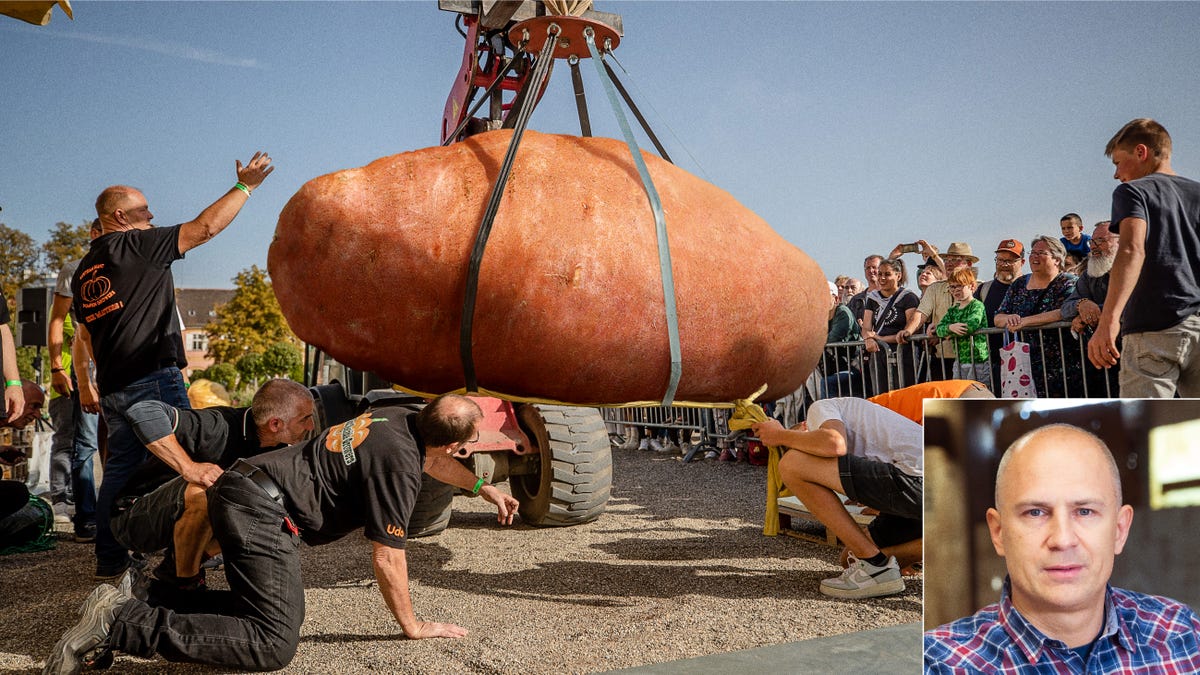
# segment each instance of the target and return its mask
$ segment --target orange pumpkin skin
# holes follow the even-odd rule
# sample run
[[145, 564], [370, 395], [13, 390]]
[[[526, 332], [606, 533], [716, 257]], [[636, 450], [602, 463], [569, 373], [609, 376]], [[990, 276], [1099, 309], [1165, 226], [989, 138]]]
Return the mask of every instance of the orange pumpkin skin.
[[[570, 403], [613, 403], [661, 399], [668, 382], [670, 359], [654, 222], [645, 192], [624, 143], [610, 139], [525, 133], [481, 265], [473, 335], [475, 368], [480, 386], [506, 395], [543, 397]], [[352, 367], [377, 373], [405, 387], [436, 394], [465, 386], [459, 351], [460, 320], [470, 252], [512, 132], [496, 130], [457, 144], [403, 153], [308, 181], [282, 210], [267, 264], [282, 309], [296, 335]], [[819, 266], [729, 194], [652, 155], [643, 153], [664, 207], [677, 296], [682, 368], [676, 401], [717, 402], [746, 397], [766, 383], [768, 400], [796, 390], [816, 364], [826, 334], [829, 294]]]

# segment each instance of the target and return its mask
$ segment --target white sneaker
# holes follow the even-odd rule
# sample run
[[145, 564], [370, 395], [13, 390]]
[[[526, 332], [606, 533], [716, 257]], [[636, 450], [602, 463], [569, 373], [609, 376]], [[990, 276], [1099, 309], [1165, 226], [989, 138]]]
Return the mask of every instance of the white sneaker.
[[863, 598], [890, 595], [900, 593], [906, 589], [897, 561], [894, 557], [889, 557], [887, 564], [882, 567], [877, 567], [857, 558], [851, 553], [848, 557], [850, 566], [838, 577], [823, 580], [820, 585], [820, 592], [831, 597], [844, 598]]
[[54, 521], [57, 523], [70, 523], [73, 511], [65, 501], [61, 501], [54, 504], [52, 508], [54, 515]]
[[648, 437], [643, 437], [640, 441], [638, 446], [638, 450], [649, 450], [649, 445], [650, 441]]
[[649, 445], [650, 449], [656, 452], [664, 452], [665, 449], [661, 442], [656, 438], [650, 440]]

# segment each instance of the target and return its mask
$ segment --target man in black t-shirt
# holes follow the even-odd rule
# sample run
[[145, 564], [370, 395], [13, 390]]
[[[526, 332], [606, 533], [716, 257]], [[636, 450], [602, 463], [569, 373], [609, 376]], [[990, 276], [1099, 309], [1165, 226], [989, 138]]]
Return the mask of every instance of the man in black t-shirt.
[[[1154, 120], [1143, 118], [1130, 121], [1109, 141], [1105, 151], [1115, 166], [1114, 178], [1122, 182], [1113, 191], [1110, 231], [1119, 232], [1119, 247], [1111, 272], [1106, 298], [1094, 334], [1088, 344], [1089, 360], [1099, 369], [1120, 366], [1120, 395], [1131, 398], [1200, 397], [1200, 351], [1195, 347], [1200, 339], [1200, 182], [1177, 175], [1171, 167], [1172, 142], [1167, 130]], [[1117, 345], [1118, 334], [1124, 337], [1120, 350]]]
[[314, 410], [312, 394], [304, 385], [285, 379], [272, 379], [256, 392], [250, 407], [213, 407], [195, 410], [177, 409], [159, 401], [142, 401], [131, 406], [127, 414], [137, 437], [154, 455], [136, 470], [117, 496], [111, 527], [117, 541], [128, 549], [149, 555], [165, 548], [169, 552], [156, 572], [163, 593], [203, 588], [204, 577], [200, 565], [203, 554], [213, 542], [205, 492], [234, 461], [299, 442], [313, 429]]
[[203, 663], [225, 668], [272, 670], [285, 667], [295, 655], [304, 613], [304, 588], [300, 578], [299, 541], [315, 545], [331, 542], [361, 527], [372, 544], [372, 563], [383, 599], [408, 638], [463, 637], [468, 631], [453, 624], [418, 621], [411, 606], [405, 550], [407, 524], [420, 488], [422, 469], [439, 480], [479, 494], [497, 506], [499, 523], [510, 524], [518, 502], [480, 479], [450, 456], [463, 445], [477, 439], [482, 410], [466, 396], [444, 395], [417, 412], [398, 407], [383, 407], [331, 428], [307, 442], [240, 461], [218, 479], [208, 494], [212, 526], [223, 552], [231, 599], [216, 613], [180, 613], [147, 605], [106, 584], [97, 588], [84, 606], [82, 623], [65, 634], [49, 657], [45, 672], [70, 672], [115, 650], [146, 657], [158, 654], [169, 660]]
[[15, 351], [15, 344], [11, 330], [8, 324], [11, 318], [7, 300], [4, 295], [0, 292], [0, 359], [5, 382], [4, 389], [4, 403], [8, 414], [2, 415], [4, 419], [13, 420], [22, 414], [25, 404], [17, 363]]
[[146, 197], [135, 188], [121, 185], [107, 187], [98, 197], [95, 205], [104, 233], [94, 240], [72, 277], [72, 312], [76, 320], [77, 340], [96, 365], [96, 383], [78, 373], [81, 408], [88, 412], [102, 412], [108, 428], [108, 453], [96, 506], [96, 579], [109, 580], [119, 577], [129, 565], [128, 553], [114, 540], [110, 527], [113, 500], [131, 473], [147, 456], [126, 418], [128, 407], [141, 400], [159, 400], [179, 408], [189, 408], [181, 368], [187, 365], [175, 301], [171, 264], [224, 230], [238, 214], [251, 193], [273, 169], [266, 153], [256, 153], [246, 166], [236, 162], [237, 184], [190, 222], [155, 230]]

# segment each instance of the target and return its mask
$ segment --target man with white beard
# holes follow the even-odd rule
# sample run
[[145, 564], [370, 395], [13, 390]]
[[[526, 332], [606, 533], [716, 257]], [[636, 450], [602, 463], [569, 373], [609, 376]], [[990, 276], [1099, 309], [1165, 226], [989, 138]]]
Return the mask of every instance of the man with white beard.
[[[1090, 337], [1099, 320], [1109, 283], [1109, 275], [1115, 260], [1119, 246], [1119, 236], [1109, 230], [1110, 221], [1101, 221], [1095, 225], [1094, 233], [1088, 243], [1090, 251], [1086, 259], [1086, 268], [1080, 276], [1073, 292], [1062, 306], [1062, 319], [1072, 321], [1072, 330], [1086, 339]], [[1110, 375], [1118, 368], [1111, 368], [1106, 383], [1103, 371], [1096, 369], [1085, 359], [1084, 363], [1086, 397], [1110, 397], [1115, 398], [1119, 396], [1117, 377]]]

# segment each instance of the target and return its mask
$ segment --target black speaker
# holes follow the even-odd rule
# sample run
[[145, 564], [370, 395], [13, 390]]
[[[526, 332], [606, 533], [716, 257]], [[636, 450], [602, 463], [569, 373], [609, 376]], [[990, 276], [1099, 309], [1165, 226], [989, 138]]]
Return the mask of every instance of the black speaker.
[[46, 346], [49, 316], [53, 300], [53, 287], [28, 287], [22, 289], [18, 295], [17, 314], [18, 325], [17, 346]]

